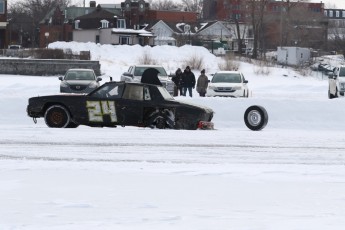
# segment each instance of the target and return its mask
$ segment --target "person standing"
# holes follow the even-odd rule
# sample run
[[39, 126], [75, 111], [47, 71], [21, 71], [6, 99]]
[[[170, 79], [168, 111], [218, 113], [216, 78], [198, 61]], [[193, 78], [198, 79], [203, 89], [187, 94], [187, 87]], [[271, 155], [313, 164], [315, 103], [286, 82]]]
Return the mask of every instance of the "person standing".
[[208, 83], [208, 78], [205, 74], [205, 70], [204, 68], [201, 72], [201, 74], [198, 79], [197, 82], [196, 89], [199, 94], [201, 97], [205, 97], [207, 91]]
[[195, 79], [195, 75], [194, 74], [191, 70], [189, 66], [187, 66], [183, 73], [182, 78], [183, 96], [186, 96], [187, 89], [190, 97], [192, 97], [192, 89], [196, 88], [195, 87], [195, 83], [196, 83]]
[[172, 77], [172, 81], [175, 83], [174, 92], [174, 96], [178, 96], [178, 91], [181, 97], [183, 95], [182, 90], [182, 76], [183, 74], [181, 69], [179, 68], [178, 68], [175, 73], [175, 75], [176, 76]]

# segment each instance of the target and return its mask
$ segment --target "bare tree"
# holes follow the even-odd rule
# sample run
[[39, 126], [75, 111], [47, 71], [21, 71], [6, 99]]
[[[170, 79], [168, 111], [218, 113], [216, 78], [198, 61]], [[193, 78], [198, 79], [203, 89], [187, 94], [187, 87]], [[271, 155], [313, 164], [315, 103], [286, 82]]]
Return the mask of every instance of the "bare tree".
[[150, 6], [150, 8], [156, 10], [168, 10], [175, 9], [180, 7], [182, 6], [176, 3], [172, 0], [151, 0], [150, 2], [149, 0]]
[[203, 0], [181, 0], [182, 2], [183, 8], [184, 6], [185, 11], [201, 13], [202, 11], [203, 4]]
[[329, 35], [328, 40], [329, 38], [329, 50], [331, 50], [340, 51], [345, 58], [345, 22], [342, 20], [331, 20], [329, 24]]
[[262, 31], [263, 26], [264, 18], [266, 7], [269, 2], [269, 0], [248, 0], [248, 7], [250, 20], [253, 31], [254, 40], [253, 41], [253, 52], [252, 57], [256, 59], [258, 55], [259, 39], [261, 37], [263, 30]]
[[16, 2], [9, 5], [9, 12], [8, 16], [10, 20], [11, 30], [18, 30], [15, 31], [18, 35], [20, 39], [19, 39], [22, 44], [26, 44], [26, 46], [30, 46], [35, 47], [38, 45], [39, 27], [39, 23], [45, 16], [49, 12], [57, 6], [61, 8], [71, 5], [71, 0], [22, 0]]
[[[235, 12], [233, 8], [235, 6], [232, 4], [228, 4], [224, 7], [230, 12], [228, 20], [227, 27], [233, 31], [234, 31], [234, 40], [235, 46], [236, 46], [237, 43], [237, 49], [240, 54], [245, 45], [244, 43], [245, 37], [248, 33], [248, 26], [246, 22], [245, 10], [247, 5], [246, 6], [246, 1], [241, 1], [238, 6], [237, 6], [241, 13], [236, 14], [232, 12]], [[236, 50], [236, 47], [235, 48], [234, 46], [234, 50]]]

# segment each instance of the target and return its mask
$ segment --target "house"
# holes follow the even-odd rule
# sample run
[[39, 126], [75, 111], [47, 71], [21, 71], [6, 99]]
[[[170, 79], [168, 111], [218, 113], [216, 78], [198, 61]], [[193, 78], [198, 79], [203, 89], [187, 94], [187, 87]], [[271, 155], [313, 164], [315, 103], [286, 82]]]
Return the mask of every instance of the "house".
[[299, 66], [302, 65], [307, 62], [310, 61], [311, 56], [311, 52], [309, 48], [293, 47], [278, 47], [277, 52], [277, 61], [279, 64], [295, 66]]
[[210, 44], [210, 48], [206, 45], [211, 41], [217, 41], [222, 44], [226, 43], [231, 42], [234, 35], [234, 31], [225, 26], [224, 22], [216, 21], [200, 23], [190, 23], [192, 24], [182, 22], [176, 23], [167, 22], [160, 20], [152, 26], [150, 29], [155, 36], [155, 45], [170, 45], [177, 46], [186, 44], [201, 45], [205, 46], [210, 49], [211, 50], [212, 48]]
[[[40, 47], [45, 47], [48, 43], [56, 41], [86, 41], [95, 42], [103, 44], [133, 44], [152, 45], [161, 43], [155, 43], [153, 34], [146, 29], [160, 20], [174, 23], [179, 22], [196, 23], [199, 15], [195, 12], [175, 11], [177, 10], [170, 11], [150, 10], [149, 3], [142, 0], [133, 1], [126, 0], [120, 4], [100, 4], [96, 6], [96, 1], [90, 1], [89, 7], [79, 7], [73, 6], [61, 9], [56, 8], [47, 14], [40, 24]], [[94, 13], [99, 5], [102, 9], [102, 14], [107, 15], [104, 10], [108, 11], [117, 17], [116, 23], [110, 18], [96, 18], [97, 13]], [[163, 42], [174, 45], [173, 39]], [[55, 22], [60, 22], [59, 18], [63, 18], [63, 24]], [[85, 21], [92, 21], [92, 26], [88, 23]], [[99, 22], [104, 19], [104, 24]]]
[[7, 0], [0, 0], [0, 49], [8, 48], [7, 47], [8, 42], [7, 39], [7, 24], [8, 26], [7, 17]]
[[150, 28], [155, 37], [154, 42], [155, 40], [155, 45], [167, 45], [176, 46], [176, 40], [174, 37], [175, 32], [176, 34], [176, 30], [175, 30], [165, 22], [161, 20], [160, 20]]
[[137, 44], [144, 45], [154, 45], [154, 36], [151, 32], [139, 27], [127, 29], [126, 20], [120, 16], [103, 9], [99, 4], [96, 10], [88, 14], [75, 18], [74, 22], [73, 37], [73, 41], [82, 42], [93, 42], [101, 44], [109, 44], [118, 45], [127, 44], [132, 45]]
[[[73, 35], [74, 21], [75, 19], [84, 15], [89, 14], [97, 10], [96, 2], [91, 0], [88, 7], [78, 7], [74, 6], [61, 8], [57, 7], [53, 8], [40, 22], [40, 35], [39, 47], [45, 47], [49, 43], [56, 41], [73, 41]], [[99, 6], [103, 9], [115, 15], [121, 15], [121, 9], [119, 5], [113, 4], [100, 4]]]

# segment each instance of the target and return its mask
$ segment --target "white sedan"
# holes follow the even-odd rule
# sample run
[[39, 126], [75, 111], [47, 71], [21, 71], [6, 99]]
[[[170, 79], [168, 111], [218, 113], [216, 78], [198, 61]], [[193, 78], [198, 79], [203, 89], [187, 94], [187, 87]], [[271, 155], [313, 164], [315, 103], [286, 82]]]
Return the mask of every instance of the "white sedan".
[[212, 97], [216, 96], [233, 97], [248, 97], [249, 95], [249, 90], [247, 85], [248, 81], [244, 77], [242, 73], [238, 71], [220, 71], [216, 73], [213, 76], [212, 80], [209, 82], [206, 96]]

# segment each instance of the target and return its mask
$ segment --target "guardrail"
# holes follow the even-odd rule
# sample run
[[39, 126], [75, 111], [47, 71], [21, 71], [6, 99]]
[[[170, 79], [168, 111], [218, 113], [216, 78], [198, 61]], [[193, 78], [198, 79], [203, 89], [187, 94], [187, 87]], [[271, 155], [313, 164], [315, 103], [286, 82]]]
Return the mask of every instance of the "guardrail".
[[64, 75], [68, 69], [75, 68], [80, 68], [93, 69], [98, 77], [101, 75], [100, 69], [100, 65], [99, 61], [81, 60], [57, 59], [25, 59], [13, 58], [9, 59], [0, 59], [0, 74], [26, 75], [39, 76]]

